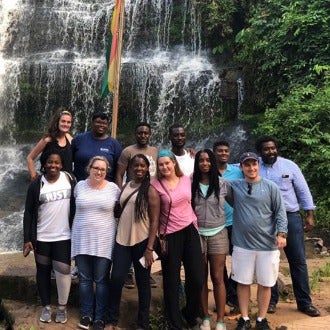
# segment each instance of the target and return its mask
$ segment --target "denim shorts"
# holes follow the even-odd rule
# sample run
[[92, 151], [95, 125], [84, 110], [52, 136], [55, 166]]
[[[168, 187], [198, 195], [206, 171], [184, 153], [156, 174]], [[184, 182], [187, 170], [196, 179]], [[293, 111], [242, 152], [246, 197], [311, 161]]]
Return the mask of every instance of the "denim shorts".
[[225, 228], [220, 231], [220, 232], [213, 236], [206, 236], [200, 235], [200, 239], [201, 243], [202, 251], [203, 254], [211, 255], [224, 254], [228, 254], [229, 250], [229, 243], [227, 229]]

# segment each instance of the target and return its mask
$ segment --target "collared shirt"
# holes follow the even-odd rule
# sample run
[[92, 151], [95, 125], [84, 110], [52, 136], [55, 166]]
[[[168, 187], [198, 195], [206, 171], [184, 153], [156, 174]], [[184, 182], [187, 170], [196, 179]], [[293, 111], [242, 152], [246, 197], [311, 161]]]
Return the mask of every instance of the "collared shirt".
[[315, 207], [311, 193], [307, 183], [299, 167], [292, 161], [282, 157], [278, 157], [275, 163], [270, 165], [263, 162], [261, 157], [259, 158], [260, 166], [260, 175], [276, 183], [280, 189], [285, 205], [287, 212], [294, 212], [299, 211], [300, 207], [304, 210], [314, 210]]
[[[226, 169], [222, 175], [219, 173], [220, 176], [228, 181], [234, 180], [236, 179], [240, 179], [244, 178], [244, 174], [243, 173], [238, 166], [231, 164], [227, 164], [227, 165]], [[233, 221], [233, 209], [229, 204], [229, 203], [225, 201], [225, 211], [226, 225], [227, 227], [232, 225]]]

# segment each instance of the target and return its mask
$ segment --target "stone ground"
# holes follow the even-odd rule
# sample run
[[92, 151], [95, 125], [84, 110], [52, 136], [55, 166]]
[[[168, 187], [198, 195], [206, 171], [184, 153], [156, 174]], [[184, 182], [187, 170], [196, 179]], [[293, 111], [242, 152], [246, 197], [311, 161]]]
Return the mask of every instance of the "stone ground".
[[[19, 253], [15, 254], [6, 254], [0, 255], [0, 297], [2, 297], [3, 303], [15, 320], [14, 329], [21, 330], [50, 329], [77, 329], [77, 325], [79, 318], [77, 285], [78, 286], [77, 280], [73, 281], [72, 291], [70, 298], [68, 310], [68, 322], [64, 325], [60, 325], [53, 322], [49, 324], [44, 324], [39, 321], [39, 317], [41, 308], [39, 304], [34, 283], [35, 269], [33, 254], [25, 258]], [[312, 295], [313, 303], [321, 312], [321, 317], [317, 318], [311, 318], [297, 311], [295, 302], [290, 292], [278, 305], [276, 313], [267, 316], [272, 329], [285, 330], [305, 330], [309, 329], [330, 330], [330, 287], [328, 279], [323, 279], [314, 290]], [[136, 315], [137, 295], [137, 289], [123, 289], [120, 327], [118, 329], [134, 330], [134, 320]], [[153, 312], [156, 317], [161, 317], [159, 310], [160, 302], [162, 298], [161, 281], [161, 276], [158, 272], [160, 267], [158, 261], [153, 265], [154, 277], [158, 284], [158, 288], [152, 289], [152, 308]], [[325, 264], [330, 263], [330, 256], [323, 257], [312, 255], [308, 259], [309, 271], [310, 275], [316, 270], [322, 268]], [[251, 307], [252, 325], [254, 323], [256, 308], [256, 285], [253, 285], [252, 292]], [[236, 320], [226, 316], [227, 330], [235, 330]], [[288, 274], [288, 265], [284, 257], [281, 262], [281, 271], [284, 276]], [[210, 294], [209, 300], [210, 312], [215, 304], [212, 295], [212, 284], [209, 282]], [[0, 330], [7, 328], [0, 322]], [[53, 301], [56, 302], [55, 296]], [[215, 316], [213, 313], [213, 321]]]

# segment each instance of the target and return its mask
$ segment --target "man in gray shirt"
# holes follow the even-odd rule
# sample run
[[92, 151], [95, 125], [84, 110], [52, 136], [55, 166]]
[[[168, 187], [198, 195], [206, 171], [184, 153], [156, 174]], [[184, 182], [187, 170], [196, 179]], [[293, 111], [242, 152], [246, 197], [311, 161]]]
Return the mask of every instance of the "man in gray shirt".
[[258, 284], [258, 316], [256, 322], [256, 329], [263, 330], [270, 329], [266, 318], [266, 314], [271, 294], [271, 288], [277, 280], [280, 254], [279, 249], [286, 246], [287, 220], [285, 206], [279, 189], [275, 183], [263, 178], [259, 174], [259, 163], [258, 156], [250, 151], [240, 155], [240, 166], [246, 179], [235, 180], [230, 182], [233, 192], [234, 204], [232, 242], [234, 247], [232, 257], [232, 279], [238, 282], [237, 291], [241, 316], [237, 324], [236, 330], [252, 329], [248, 313], [250, 297], [250, 287], [256, 274]]
[[[320, 316], [320, 312], [312, 303], [310, 292], [308, 272], [306, 260], [305, 249], [304, 233], [312, 230], [314, 226], [314, 211], [315, 207], [312, 195], [303, 174], [297, 164], [290, 160], [279, 156], [278, 153], [278, 142], [273, 136], [260, 136], [256, 142], [256, 149], [260, 155], [260, 175], [276, 183], [280, 190], [285, 204], [288, 221], [288, 235], [287, 244], [284, 249], [289, 265], [293, 289], [296, 300], [298, 310], [310, 316], [315, 317]], [[270, 303], [268, 309], [268, 313], [275, 313], [277, 304], [279, 297], [277, 285], [272, 288], [272, 293]], [[301, 218], [300, 207], [305, 213], [305, 221]]]

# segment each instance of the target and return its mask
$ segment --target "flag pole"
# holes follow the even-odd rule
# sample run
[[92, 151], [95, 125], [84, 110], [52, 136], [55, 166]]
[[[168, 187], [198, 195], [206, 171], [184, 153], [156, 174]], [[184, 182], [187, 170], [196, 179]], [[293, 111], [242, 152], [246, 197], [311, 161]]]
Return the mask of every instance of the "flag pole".
[[118, 46], [116, 54], [116, 58], [115, 63], [116, 63], [115, 70], [114, 88], [113, 95], [113, 100], [112, 119], [111, 136], [116, 139], [117, 133], [118, 114], [119, 100], [119, 90], [120, 84], [121, 66], [122, 44], [124, 26], [125, 2], [124, 0], [121, 1], [120, 14], [120, 19], [118, 33]]

